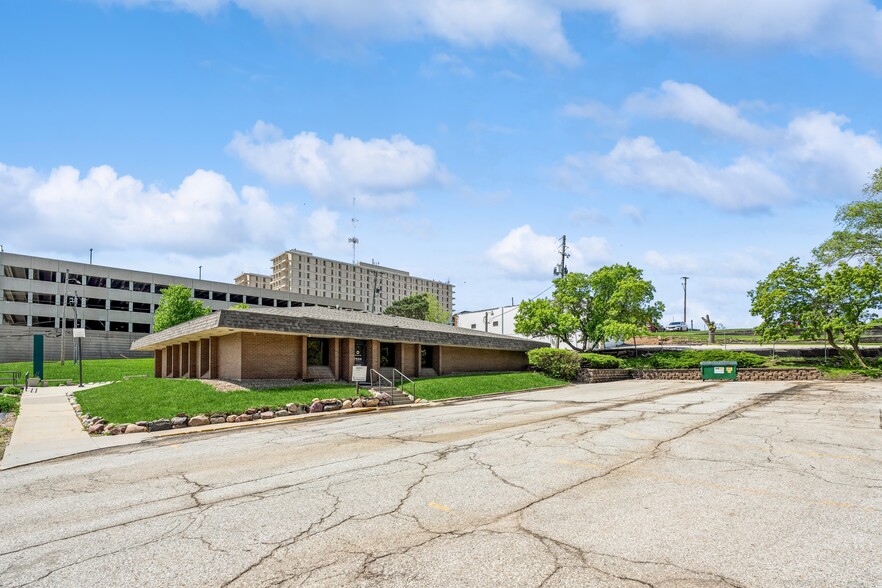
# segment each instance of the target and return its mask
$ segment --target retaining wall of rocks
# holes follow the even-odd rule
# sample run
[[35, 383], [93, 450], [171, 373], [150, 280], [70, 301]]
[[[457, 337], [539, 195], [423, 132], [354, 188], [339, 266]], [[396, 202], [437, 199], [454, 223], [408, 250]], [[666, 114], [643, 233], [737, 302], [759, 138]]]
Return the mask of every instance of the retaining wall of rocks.
[[[700, 370], [696, 368], [690, 369], [663, 369], [651, 370], [629, 369], [581, 369], [577, 381], [581, 383], [598, 383], [628, 379], [694, 381], [701, 380]], [[765, 368], [738, 368], [737, 381], [791, 381], [816, 380], [821, 379], [822, 373], [815, 368], [785, 368], [781, 369]]]
[[69, 394], [69, 398], [78, 417], [89, 434], [102, 435], [114, 435], [132, 433], [154, 432], [213, 424], [256, 421], [310, 413], [321, 413], [354, 408], [392, 406], [392, 397], [384, 392], [374, 392], [372, 397], [362, 396], [344, 399], [333, 398], [327, 399], [315, 398], [309, 406], [290, 403], [282, 407], [250, 407], [240, 414], [223, 413], [201, 414], [191, 416], [185, 413], [180, 413], [169, 419], [159, 419], [151, 421], [140, 421], [133, 423], [112, 423], [101, 417], [83, 413], [73, 394]]
[[599, 383], [622, 380], [631, 379], [633, 370], [625, 369], [605, 369], [581, 368], [576, 381], [579, 383]]

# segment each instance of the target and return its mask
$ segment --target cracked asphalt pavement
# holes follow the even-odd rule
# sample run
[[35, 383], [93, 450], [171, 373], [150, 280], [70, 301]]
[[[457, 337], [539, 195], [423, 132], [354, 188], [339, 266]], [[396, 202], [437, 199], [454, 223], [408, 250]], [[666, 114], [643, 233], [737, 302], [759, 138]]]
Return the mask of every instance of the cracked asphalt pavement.
[[5, 515], [0, 541], [0, 586], [442, 586], [451, 586], [874, 587], [882, 586], [882, 394], [879, 383], [779, 382], [772, 383], [628, 381], [523, 393], [426, 408], [337, 417], [268, 427], [170, 438], [13, 469], [0, 474], [0, 509]]

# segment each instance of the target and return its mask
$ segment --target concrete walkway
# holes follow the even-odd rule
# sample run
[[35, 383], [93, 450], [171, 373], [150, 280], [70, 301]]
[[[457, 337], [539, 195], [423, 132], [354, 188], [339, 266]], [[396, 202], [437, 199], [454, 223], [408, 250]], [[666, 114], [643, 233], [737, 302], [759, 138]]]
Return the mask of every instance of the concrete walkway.
[[75, 386], [61, 386], [30, 389], [22, 395], [20, 412], [16, 421], [11, 439], [0, 465], [0, 470], [60, 457], [91, 451], [100, 448], [138, 443], [147, 438], [147, 433], [110, 436], [90, 436], [83, 428], [67, 396], [68, 392], [106, 385], [99, 383], [86, 385], [82, 388]]

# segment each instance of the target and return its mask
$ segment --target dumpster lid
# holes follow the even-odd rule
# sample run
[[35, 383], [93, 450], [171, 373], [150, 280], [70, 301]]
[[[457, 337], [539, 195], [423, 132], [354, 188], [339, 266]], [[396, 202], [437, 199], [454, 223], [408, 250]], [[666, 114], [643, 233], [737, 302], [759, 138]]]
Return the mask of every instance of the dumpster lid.
[[708, 367], [731, 366], [737, 366], [737, 362], [733, 361], [702, 361], [699, 366], [703, 367], [708, 366]]

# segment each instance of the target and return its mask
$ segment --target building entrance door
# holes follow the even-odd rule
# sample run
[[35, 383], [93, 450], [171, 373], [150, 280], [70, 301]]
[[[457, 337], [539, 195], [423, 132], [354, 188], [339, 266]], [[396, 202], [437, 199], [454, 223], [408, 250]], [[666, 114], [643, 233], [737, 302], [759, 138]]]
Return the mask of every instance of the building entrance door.
[[356, 340], [354, 347], [354, 365], [359, 366], [367, 366], [367, 341], [363, 340]]
[[380, 368], [394, 368], [396, 364], [395, 349], [395, 343], [388, 343], [380, 342]]

